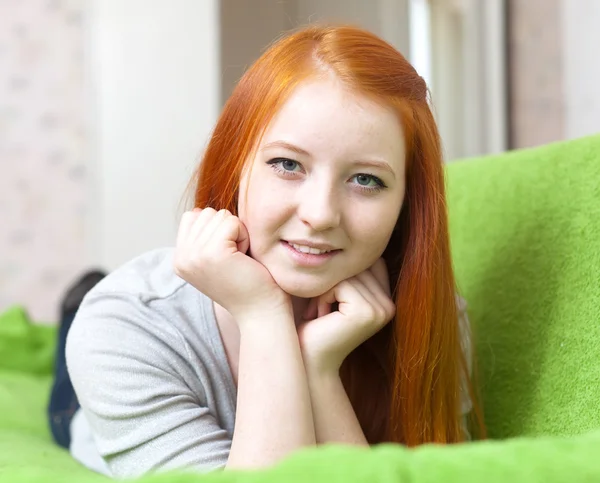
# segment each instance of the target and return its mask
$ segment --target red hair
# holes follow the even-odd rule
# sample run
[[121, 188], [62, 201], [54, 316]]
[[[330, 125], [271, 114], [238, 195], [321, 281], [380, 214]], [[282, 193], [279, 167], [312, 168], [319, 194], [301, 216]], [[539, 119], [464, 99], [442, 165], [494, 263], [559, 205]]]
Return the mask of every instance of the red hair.
[[[467, 380], [471, 399], [476, 400], [460, 343], [455, 281], [450, 251], [443, 162], [438, 130], [428, 103], [428, 91], [424, 81], [402, 55], [390, 45], [369, 32], [349, 26], [311, 26], [291, 34], [274, 43], [249, 69], [241, 79], [222, 111], [198, 171], [194, 206], [228, 210], [237, 215], [238, 190], [241, 174], [270, 121], [298, 84], [311, 77], [332, 73], [350, 89], [395, 108], [402, 125], [406, 144], [406, 193], [403, 207], [393, 234], [383, 256], [387, 264], [397, 310], [395, 318], [382, 330], [351, 353], [341, 367], [341, 376], [346, 390], [369, 443], [394, 442], [411, 446], [429, 442], [450, 443], [464, 440], [460, 410], [461, 380]], [[475, 401], [480, 433], [484, 432], [481, 414]]]

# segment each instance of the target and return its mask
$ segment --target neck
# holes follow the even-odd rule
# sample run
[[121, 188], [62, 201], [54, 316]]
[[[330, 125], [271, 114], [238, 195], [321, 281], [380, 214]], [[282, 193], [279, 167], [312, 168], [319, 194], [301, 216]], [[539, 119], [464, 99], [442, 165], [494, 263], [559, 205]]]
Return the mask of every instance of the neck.
[[310, 301], [310, 299], [303, 298], [292, 296], [292, 305], [294, 314], [294, 318], [296, 326], [305, 321], [304, 320], [303, 315]]

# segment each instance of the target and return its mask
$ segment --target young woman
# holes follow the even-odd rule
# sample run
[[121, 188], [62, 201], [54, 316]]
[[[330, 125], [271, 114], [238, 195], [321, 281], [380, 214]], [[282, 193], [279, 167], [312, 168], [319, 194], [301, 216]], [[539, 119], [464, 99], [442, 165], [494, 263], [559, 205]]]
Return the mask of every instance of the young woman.
[[428, 102], [426, 84], [399, 52], [372, 34], [354, 27], [308, 27], [279, 40], [247, 71], [224, 108], [201, 163], [196, 181], [195, 208], [182, 216], [175, 249], [160, 249], [140, 256], [101, 280], [85, 297], [69, 331], [66, 350], [68, 369], [76, 394], [72, 396], [73, 420], [64, 419], [70, 439], [62, 442], [85, 465], [119, 477], [184, 467], [202, 470], [269, 466], [297, 449], [327, 443], [366, 445], [391, 441], [412, 446], [428, 442], [453, 443], [468, 439], [464, 417], [473, 407], [474, 393], [469, 374], [470, 347], [465, 305], [456, 292], [450, 251], [440, 139]]

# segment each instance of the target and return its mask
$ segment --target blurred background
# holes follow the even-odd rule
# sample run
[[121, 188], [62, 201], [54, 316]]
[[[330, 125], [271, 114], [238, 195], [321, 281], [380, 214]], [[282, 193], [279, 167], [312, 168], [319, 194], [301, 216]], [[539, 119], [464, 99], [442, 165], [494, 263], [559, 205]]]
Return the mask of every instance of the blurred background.
[[56, 321], [59, 300], [69, 283], [84, 269], [95, 266], [110, 270], [148, 249], [173, 245], [185, 187], [206, 143], [223, 104], [246, 67], [283, 31], [311, 22], [329, 21], [350, 22], [367, 28], [396, 46], [413, 64], [430, 85], [447, 161], [574, 138], [600, 131], [600, 0], [0, 0], [0, 311], [16, 303], [25, 307], [33, 319], [42, 322]]

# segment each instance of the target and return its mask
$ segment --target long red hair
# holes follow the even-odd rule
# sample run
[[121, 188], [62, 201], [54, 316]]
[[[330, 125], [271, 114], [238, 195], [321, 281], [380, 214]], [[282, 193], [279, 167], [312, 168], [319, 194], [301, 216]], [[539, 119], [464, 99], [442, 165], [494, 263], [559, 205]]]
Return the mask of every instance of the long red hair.
[[[238, 190], [241, 174], [271, 119], [299, 83], [308, 78], [326, 72], [332, 72], [351, 89], [396, 109], [403, 128], [406, 145], [406, 193], [403, 207], [393, 234], [383, 256], [387, 263], [393, 295], [397, 308], [396, 316], [386, 327], [351, 353], [340, 370], [344, 386], [369, 443], [396, 442], [411, 446], [429, 442], [450, 443], [464, 440], [460, 410], [461, 380], [467, 381], [471, 398], [475, 396], [460, 343], [455, 281], [450, 253], [444, 174], [439, 134], [428, 103], [428, 91], [424, 81], [406, 59], [390, 45], [369, 32], [350, 26], [310, 26], [286, 36], [272, 45], [245, 73], [227, 102], [217, 123], [197, 173], [194, 206], [228, 210], [237, 215]], [[482, 419], [475, 403], [480, 435], [484, 431]]]

